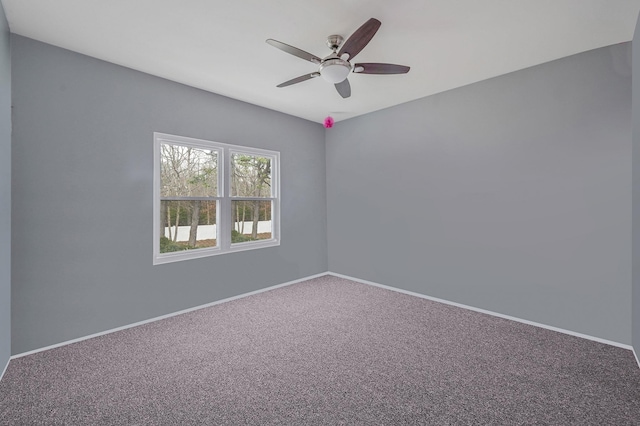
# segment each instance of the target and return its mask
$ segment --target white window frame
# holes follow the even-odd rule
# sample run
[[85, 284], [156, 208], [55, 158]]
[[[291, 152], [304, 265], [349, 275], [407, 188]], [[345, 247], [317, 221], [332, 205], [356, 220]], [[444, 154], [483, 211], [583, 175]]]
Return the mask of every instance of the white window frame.
[[[228, 144], [205, 140], [154, 132], [153, 137], [153, 259], [154, 265], [256, 249], [276, 246], [280, 245], [280, 178], [279, 174], [280, 152]], [[161, 147], [163, 143], [186, 146], [210, 150], [218, 152], [218, 197], [211, 197], [210, 201], [217, 200], [216, 216], [216, 231], [217, 247], [205, 248], [166, 253], [160, 253], [160, 234], [161, 172], [160, 168], [161, 152]], [[231, 231], [233, 224], [231, 214], [231, 201], [252, 199], [252, 197], [232, 197], [230, 187], [231, 153], [260, 156], [270, 158], [271, 162], [271, 197], [260, 198], [261, 201], [272, 201], [271, 219], [272, 223], [272, 239], [246, 242], [231, 244]]]

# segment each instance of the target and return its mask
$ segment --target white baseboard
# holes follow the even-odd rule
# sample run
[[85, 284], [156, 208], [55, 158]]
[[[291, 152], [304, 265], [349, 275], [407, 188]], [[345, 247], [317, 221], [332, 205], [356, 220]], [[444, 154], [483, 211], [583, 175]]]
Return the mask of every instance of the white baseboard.
[[310, 276], [299, 279], [257, 290], [205, 304], [164, 315], [152, 318], [134, 323], [93, 334], [55, 344], [11, 356], [10, 359], [14, 359], [75, 343], [112, 333], [157, 321], [198, 310], [257, 294], [268, 291], [327, 275], [329, 272], [326, 272]]
[[7, 362], [2, 371], [2, 373], [0, 373], [0, 381], [1, 381], [8, 367], [9, 363], [11, 359], [11, 356], [7, 361]]
[[[409, 295], [470, 310], [554, 331], [626, 349], [631, 350], [640, 369], [640, 360], [633, 347], [629, 345], [576, 332], [503, 314], [459, 303], [437, 298], [414, 292], [393, 287], [329, 271], [257, 290], [183, 310], [108, 330], [22, 353], [11, 356], [10, 360], [89, 339], [153, 322], [190, 312], [202, 309], [264, 292], [306, 281], [311, 279], [329, 275]], [[8, 366], [9, 362], [7, 362], [0, 377], [1, 379]]]
[[[365, 284], [374, 286], [401, 293], [433, 301], [466, 309], [498, 317], [550, 330], [602, 343], [630, 350], [634, 350], [631, 345], [621, 343], [600, 338], [556, 327], [527, 320], [467, 305], [433, 297], [418, 293], [397, 288], [345, 275], [329, 271], [328, 275], [334, 276]], [[635, 360], [638, 360], [637, 355]]]
[[5, 373], [7, 372], [7, 368], [9, 368], [9, 362], [11, 361], [11, 356], [7, 361], [7, 362], [2, 370], [2, 373], [0, 373], [0, 379], [1, 381], [4, 376], [4, 372]]

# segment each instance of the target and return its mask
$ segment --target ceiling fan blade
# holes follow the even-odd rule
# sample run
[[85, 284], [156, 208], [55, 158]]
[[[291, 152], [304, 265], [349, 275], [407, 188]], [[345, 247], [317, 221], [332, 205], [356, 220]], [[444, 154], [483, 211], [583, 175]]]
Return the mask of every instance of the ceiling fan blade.
[[338, 54], [340, 56], [346, 53], [349, 55], [348, 60], [350, 60], [356, 56], [370, 41], [381, 26], [381, 22], [374, 18], [371, 18], [353, 33], [343, 44]]
[[340, 83], [336, 83], [335, 86], [338, 92], [343, 98], [347, 98], [350, 97], [351, 93], [351, 88], [348, 79], [346, 79]]
[[292, 46], [286, 44], [276, 40], [271, 39], [267, 39], [266, 42], [267, 43], [285, 52], [311, 62], [315, 64], [320, 64], [321, 60], [320, 58], [307, 52]]
[[314, 78], [320, 76], [320, 73], [316, 72], [308, 74], [286, 81], [276, 86], [279, 88], [289, 86], [298, 83]]
[[401, 74], [408, 73], [410, 69], [410, 66], [382, 63], [360, 63], [354, 65], [354, 73], [367, 74]]

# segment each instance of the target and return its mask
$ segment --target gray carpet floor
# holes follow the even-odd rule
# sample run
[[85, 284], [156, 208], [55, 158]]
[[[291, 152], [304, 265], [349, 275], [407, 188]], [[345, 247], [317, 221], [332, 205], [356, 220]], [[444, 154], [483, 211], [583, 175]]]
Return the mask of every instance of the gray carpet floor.
[[326, 276], [118, 332], [12, 360], [0, 384], [0, 425], [279, 425], [348, 424], [371, 425], [625, 425], [640, 424], [640, 371], [631, 351], [330, 276]]

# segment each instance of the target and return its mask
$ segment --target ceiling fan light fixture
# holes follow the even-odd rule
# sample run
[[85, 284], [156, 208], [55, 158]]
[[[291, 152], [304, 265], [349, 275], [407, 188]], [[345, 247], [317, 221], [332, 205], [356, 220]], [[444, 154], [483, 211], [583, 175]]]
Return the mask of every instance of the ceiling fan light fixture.
[[346, 61], [338, 58], [334, 59], [330, 59], [323, 62], [320, 66], [319, 72], [324, 79], [329, 82], [333, 84], [339, 83], [343, 81], [347, 78], [351, 68], [350, 64]]

